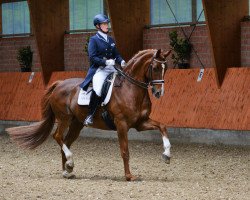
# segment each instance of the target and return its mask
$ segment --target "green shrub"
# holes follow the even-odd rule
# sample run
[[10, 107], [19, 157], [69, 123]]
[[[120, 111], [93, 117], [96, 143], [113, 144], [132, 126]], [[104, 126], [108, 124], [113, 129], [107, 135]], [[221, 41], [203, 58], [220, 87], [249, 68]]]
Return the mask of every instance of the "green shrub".
[[21, 67], [24, 68], [30, 68], [32, 67], [33, 53], [31, 50], [31, 47], [29, 46], [25, 46], [27, 47], [23, 47], [18, 50], [17, 60], [18, 60]]
[[181, 63], [185, 63], [189, 62], [191, 52], [192, 48], [192, 46], [188, 40], [179, 37], [177, 31], [171, 31], [169, 34], [170, 41], [170, 45], [173, 51], [172, 57], [174, 65], [177, 65]]

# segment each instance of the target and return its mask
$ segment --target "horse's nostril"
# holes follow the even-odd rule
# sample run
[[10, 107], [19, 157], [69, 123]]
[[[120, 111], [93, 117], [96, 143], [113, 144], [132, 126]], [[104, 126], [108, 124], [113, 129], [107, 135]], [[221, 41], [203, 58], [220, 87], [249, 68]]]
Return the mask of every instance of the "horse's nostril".
[[160, 98], [161, 94], [160, 92], [156, 92], [155, 95], [156, 98]]

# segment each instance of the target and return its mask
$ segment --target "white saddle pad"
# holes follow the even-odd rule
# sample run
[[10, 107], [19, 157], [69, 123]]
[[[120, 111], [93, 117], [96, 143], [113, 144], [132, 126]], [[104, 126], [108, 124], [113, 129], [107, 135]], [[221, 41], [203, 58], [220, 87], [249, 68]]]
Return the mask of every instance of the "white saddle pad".
[[[93, 89], [92, 87], [89, 87], [87, 91], [87, 92], [81, 89], [80, 90], [78, 97], [78, 104], [81, 105], [89, 105], [90, 99], [91, 94]], [[118, 73], [114, 73], [111, 81], [111, 85], [110, 86], [107, 94], [104, 101], [102, 102], [101, 106], [102, 106], [106, 105], [109, 101], [111, 97], [114, 81], [117, 74]]]
[[81, 88], [79, 92], [78, 99], [78, 104], [81, 105], [89, 105], [91, 93], [92, 93], [92, 87], [89, 87], [86, 93], [86, 91], [85, 91]]

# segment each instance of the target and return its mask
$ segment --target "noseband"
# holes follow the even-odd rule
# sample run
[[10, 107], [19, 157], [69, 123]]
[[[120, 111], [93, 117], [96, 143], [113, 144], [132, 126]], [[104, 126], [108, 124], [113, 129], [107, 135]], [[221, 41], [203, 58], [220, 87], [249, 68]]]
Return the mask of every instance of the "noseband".
[[[154, 86], [155, 85], [160, 84], [162, 85], [162, 89], [164, 92], [164, 75], [165, 65], [167, 61], [168, 60], [161, 61], [156, 59], [156, 52], [153, 56], [148, 68], [149, 77], [149, 81], [147, 82], [145, 82], [139, 81], [135, 79], [129, 75], [125, 73], [119, 68], [115, 66], [114, 66], [116, 70], [117, 70], [119, 74], [126, 78], [127, 80], [133, 84], [134, 84], [142, 88], [147, 89]], [[154, 61], [160, 63], [161, 63], [162, 69], [162, 79], [158, 80], [153, 80], [153, 63]]]

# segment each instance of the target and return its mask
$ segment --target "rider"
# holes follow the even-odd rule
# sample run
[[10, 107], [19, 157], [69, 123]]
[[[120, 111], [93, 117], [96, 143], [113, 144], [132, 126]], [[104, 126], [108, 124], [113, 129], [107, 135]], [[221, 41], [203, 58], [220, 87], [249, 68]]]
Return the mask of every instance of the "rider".
[[88, 71], [87, 75], [84, 81], [80, 85], [80, 94], [78, 95], [86, 94], [89, 84], [93, 81], [93, 90], [90, 99], [89, 107], [89, 111], [88, 115], [84, 121], [84, 125], [93, 125], [93, 117], [98, 106], [101, 102], [101, 89], [104, 81], [108, 74], [112, 72], [116, 71], [114, 67], [115, 63], [116, 63], [124, 67], [126, 66], [126, 63], [118, 52], [114, 41], [112, 37], [108, 36], [109, 29], [108, 28], [108, 24], [110, 21], [108, 17], [102, 14], [99, 14], [94, 17], [93, 24], [98, 30], [96, 34], [90, 38], [88, 46], [88, 50], [90, 62], [90, 67]]

